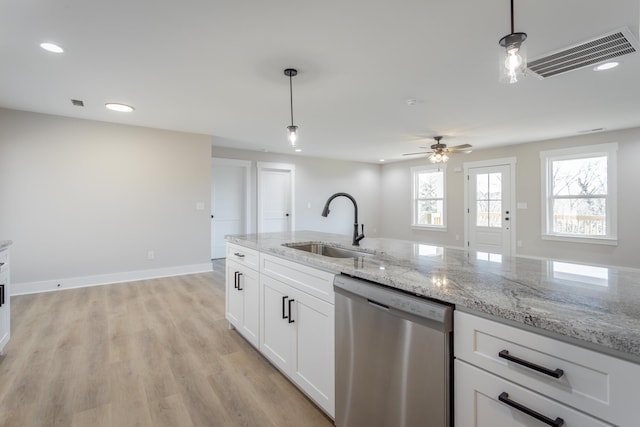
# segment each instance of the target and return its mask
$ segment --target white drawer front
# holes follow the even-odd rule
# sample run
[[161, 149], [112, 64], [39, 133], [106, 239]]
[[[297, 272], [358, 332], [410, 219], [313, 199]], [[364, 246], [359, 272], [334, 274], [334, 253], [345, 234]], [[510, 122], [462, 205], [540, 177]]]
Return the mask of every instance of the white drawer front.
[[230, 243], [227, 243], [227, 249], [226, 258], [237, 262], [242, 265], [244, 265], [255, 270], [258, 270], [259, 264], [259, 252], [253, 249], [248, 248]]
[[525, 413], [522, 409], [517, 409], [500, 400], [500, 395], [504, 399], [524, 407], [544, 417], [565, 427], [610, 427], [611, 425], [566, 406], [491, 374], [456, 359], [454, 366], [455, 372], [455, 421], [456, 427], [535, 427], [547, 425], [530, 414]]
[[9, 265], [9, 251], [10, 250], [6, 249], [0, 251], [0, 272], [4, 271], [8, 271]]
[[334, 304], [334, 299], [333, 282], [334, 274], [303, 265], [270, 255], [260, 253], [260, 272], [300, 290], [332, 304]]
[[[455, 324], [454, 345], [456, 357], [578, 409], [620, 425], [630, 425], [640, 419], [640, 410], [634, 384], [640, 383], [640, 365], [629, 362], [487, 319], [456, 311], [454, 320]], [[559, 368], [563, 373], [558, 379], [499, 356], [505, 350], [511, 356], [554, 371]]]

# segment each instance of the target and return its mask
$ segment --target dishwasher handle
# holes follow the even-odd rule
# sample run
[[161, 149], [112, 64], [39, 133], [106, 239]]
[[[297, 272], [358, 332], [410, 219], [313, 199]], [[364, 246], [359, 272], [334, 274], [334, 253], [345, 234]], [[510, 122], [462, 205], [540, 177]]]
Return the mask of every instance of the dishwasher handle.
[[378, 308], [383, 309], [388, 311], [389, 310], [389, 306], [377, 302], [370, 299], [367, 299], [367, 300], [369, 304]]
[[340, 274], [335, 276], [334, 281], [334, 289], [337, 293], [345, 295], [351, 294], [363, 299], [370, 304], [374, 303], [378, 308], [385, 308], [391, 312], [402, 312], [439, 324], [441, 329], [446, 332], [453, 331], [453, 308], [449, 305], [399, 291], [384, 285]]

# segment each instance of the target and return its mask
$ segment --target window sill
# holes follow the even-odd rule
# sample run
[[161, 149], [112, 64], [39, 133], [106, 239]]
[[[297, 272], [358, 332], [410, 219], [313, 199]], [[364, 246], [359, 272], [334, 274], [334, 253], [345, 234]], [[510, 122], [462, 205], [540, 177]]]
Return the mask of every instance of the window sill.
[[410, 227], [415, 230], [430, 231], [446, 232], [447, 228], [443, 226], [434, 226], [420, 225], [412, 224]]
[[544, 240], [561, 241], [566, 242], [588, 244], [597, 244], [604, 245], [617, 246], [618, 242], [617, 238], [603, 237], [581, 237], [566, 235], [560, 235], [544, 234], [540, 237]]

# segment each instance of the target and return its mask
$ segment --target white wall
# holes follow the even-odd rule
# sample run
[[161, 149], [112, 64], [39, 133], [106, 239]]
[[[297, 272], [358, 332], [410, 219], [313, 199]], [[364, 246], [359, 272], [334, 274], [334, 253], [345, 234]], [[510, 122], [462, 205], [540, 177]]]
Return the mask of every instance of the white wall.
[[[206, 136], [0, 109], [0, 237], [14, 241], [12, 248], [12, 279], [15, 285], [12, 292], [19, 293], [21, 284], [43, 281], [68, 281], [73, 278], [183, 266], [202, 265], [210, 260], [210, 138]], [[204, 202], [204, 211], [196, 210], [196, 202]], [[147, 260], [149, 250], [155, 251], [155, 260]]]
[[380, 166], [372, 164], [306, 157], [235, 149], [217, 146], [213, 138], [212, 157], [248, 160], [253, 162], [252, 169], [252, 183], [251, 211], [254, 213], [251, 232], [255, 232], [256, 228], [255, 208], [256, 204], [255, 188], [256, 176], [256, 161], [295, 164], [295, 229], [322, 231], [349, 235], [353, 233], [354, 212], [352, 203], [348, 199], [341, 197], [334, 200], [331, 204], [331, 213], [327, 218], [320, 216], [326, 201], [335, 192], [345, 192], [351, 194], [357, 201], [359, 212], [358, 222], [365, 225], [365, 235], [372, 237], [378, 235], [379, 221], [379, 206]]
[[[381, 166], [381, 210], [380, 236], [422, 241], [451, 246], [464, 247], [464, 173], [453, 171], [457, 167], [462, 168], [463, 162], [468, 162], [516, 156], [516, 202], [527, 202], [528, 209], [516, 210], [516, 237], [524, 245], [516, 250], [519, 255], [553, 258], [640, 268], [640, 198], [637, 193], [640, 182], [640, 128], [621, 131], [606, 132], [568, 138], [510, 146], [497, 149], [477, 150], [470, 154], [451, 155], [447, 166], [448, 232], [414, 230], [410, 228], [411, 216], [411, 186], [410, 167], [426, 163], [424, 158]], [[560, 242], [541, 239], [541, 173], [539, 152], [544, 150], [610, 142], [619, 143], [618, 162], [618, 228], [619, 240], [617, 246]], [[460, 236], [460, 240], [456, 240], [456, 235]]]

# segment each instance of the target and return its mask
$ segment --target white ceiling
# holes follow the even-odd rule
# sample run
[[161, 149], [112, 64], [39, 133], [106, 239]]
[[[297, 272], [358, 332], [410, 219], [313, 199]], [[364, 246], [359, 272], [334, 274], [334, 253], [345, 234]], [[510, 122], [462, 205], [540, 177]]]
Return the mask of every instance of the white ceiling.
[[[180, 1], [160, 0], [0, 0], [0, 107], [213, 135], [214, 144], [249, 149], [291, 153], [285, 134], [290, 123], [288, 78], [282, 73], [287, 66], [300, 70], [293, 80], [295, 124], [299, 126], [299, 143], [305, 155], [377, 162], [380, 158], [403, 159], [401, 154], [431, 143], [419, 137], [443, 134], [448, 145], [470, 143], [476, 149], [567, 136], [592, 128], [611, 130], [640, 126], [640, 54], [623, 57], [618, 68], [597, 74], [589, 68], [544, 80], [531, 76], [516, 85], [498, 84], [498, 40], [509, 32], [509, 0], [186, 0]], [[638, 36], [639, 7], [637, 0], [519, 0], [515, 1], [516, 31], [528, 32], [527, 46], [530, 59], [625, 26]], [[105, 110], [104, 102], [122, 102], [135, 106], [135, 112], [128, 115]], [[60, 56], [39, 49], [42, 41], [54, 41], [67, 50]], [[71, 106], [71, 98], [84, 100], [85, 108]], [[411, 97], [418, 101], [411, 107], [405, 101]]]

